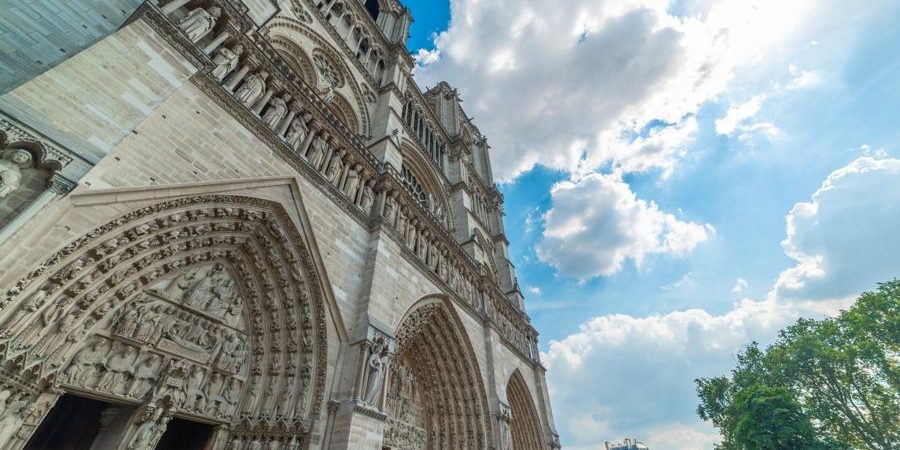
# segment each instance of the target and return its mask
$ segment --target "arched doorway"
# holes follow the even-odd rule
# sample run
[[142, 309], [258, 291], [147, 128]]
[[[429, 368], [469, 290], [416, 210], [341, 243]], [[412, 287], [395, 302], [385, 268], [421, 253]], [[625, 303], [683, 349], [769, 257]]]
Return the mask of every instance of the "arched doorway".
[[324, 393], [326, 333], [320, 281], [303, 238], [288, 214], [278, 203], [247, 197], [211, 195], [177, 199], [142, 208], [99, 227], [64, 247], [9, 290], [0, 319], [4, 332], [0, 340], [2, 394], [9, 403], [26, 402], [37, 406], [19, 408], [16, 416], [4, 414], [0, 445], [7, 449], [21, 448], [61, 393], [92, 398], [136, 411], [118, 436], [119, 448], [154, 448], [172, 419], [228, 428], [230, 433], [218, 433], [216, 438], [235, 442], [276, 442], [284, 447], [305, 445], [311, 422], [318, 415]]
[[386, 398], [387, 421], [385, 427], [384, 446], [393, 450], [446, 449], [486, 449], [489, 441], [489, 423], [484, 390], [476, 360], [462, 325], [452, 308], [441, 298], [434, 297], [422, 300], [412, 307], [397, 329], [397, 353], [392, 363]]
[[539, 450], [543, 448], [541, 437], [540, 424], [537, 413], [527, 386], [520, 371], [516, 369], [511, 376], [507, 385], [506, 393], [511, 411], [510, 431], [513, 450]]

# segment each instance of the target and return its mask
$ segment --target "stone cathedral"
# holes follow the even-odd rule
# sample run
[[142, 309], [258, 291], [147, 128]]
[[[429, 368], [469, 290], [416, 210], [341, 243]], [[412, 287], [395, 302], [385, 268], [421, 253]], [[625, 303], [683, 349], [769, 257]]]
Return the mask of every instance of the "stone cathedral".
[[412, 14], [396, 0], [21, 0], [0, 3], [0, 450], [144, 450], [445, 449], [530, 450], [559, 448], [538, 348], [509, 255], [503, 222], [503, 198], [493, 182], [488, 141], [463, 110], [458, 92], [445, 82], [423, 91], [412, 78], [414, 62], [405, 47]]

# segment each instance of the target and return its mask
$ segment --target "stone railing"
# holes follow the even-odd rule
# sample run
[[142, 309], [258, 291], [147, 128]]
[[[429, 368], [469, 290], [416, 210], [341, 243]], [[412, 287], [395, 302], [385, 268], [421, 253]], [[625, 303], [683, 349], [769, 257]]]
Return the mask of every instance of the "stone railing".
[[186, 10], [184, 0], [176, 0], [159, 8], [145, 4], [141, 12], [153, 26], [202, 68], [194, 82], [296, 170], [305, 174], [327, 195], [366, 227], [385, 225], [405, 248], [407, 257], [414, 261], [438, 284], [443, 286], [471, 311], [493, 323], [501, 336], [527, 359], [537, 363], [536, 333], [525, 315], [511, 304], [485, 269], [462, 249], [448, 230], [446, 219], [439, 219], [419, 202], [406, 188], [401, 175], [391, 166], [379, 163], [357, 136], [328, 110], [328, 98], [322, 98], [297, 75], [263, 37], [250, 31], [249, 21], [231, 1], [218, 0], [203, 10], [215, 17], [214, 8], [220, 8], [218, 24], [196, 40], [184, 28], [191, 24], [185, 21], [190, 14], [202, 14], [195, 9]]

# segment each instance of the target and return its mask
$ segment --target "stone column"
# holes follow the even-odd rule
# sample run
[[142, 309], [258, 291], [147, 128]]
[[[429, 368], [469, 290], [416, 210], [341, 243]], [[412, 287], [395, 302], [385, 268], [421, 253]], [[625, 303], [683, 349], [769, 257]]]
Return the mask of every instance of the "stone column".
[[161, 7], [161, 11], [165, 14], [168, 15], [174, 12], [178, 9], [184, 6], [192, 0], [173, 0]]
[[226, 31], [222, 31], [203, 49], [204, 53], [208, 55], [212, 54], [222, 43], [230, 37], [230, 33]]
[[262, 111], [269, 101], [274, 94], [274, 90], [270, 87], [265, 90], [267, 91], [261, 99], [257, 101], [252, 110], [256, 115], [261, 115]]
[[229, 92], [233, 92], [238, 85], [244, 78], [250, 70], [249, 66], [243, 65], [238, 71], [231, 75], [223, 85]]
[[283, 120], [279, 127], [277, 128], [276, 133], [279, 137], [284, 137], [287, 130], [297, 113], [295, 109], [292, 108], [288, 110], [287, 117]]

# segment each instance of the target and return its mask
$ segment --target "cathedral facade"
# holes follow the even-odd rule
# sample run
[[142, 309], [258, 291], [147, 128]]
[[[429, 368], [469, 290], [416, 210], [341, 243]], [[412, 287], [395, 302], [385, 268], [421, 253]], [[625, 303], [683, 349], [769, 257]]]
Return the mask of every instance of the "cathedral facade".
[[508, 250], [503, 223], [503, 199], [492, 179], [489, 144], [461, 107], [459, 93], [445, 82], [423, 91], [412, 78], [413, 61], [405, 47], [412, 14], [396, 0], [26, 0], [0, 8], [0, 303], [0, 449], [229, 450], [320, 449], [559, 449], [542, 365]]

